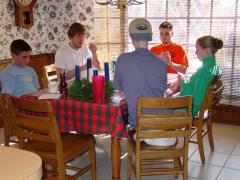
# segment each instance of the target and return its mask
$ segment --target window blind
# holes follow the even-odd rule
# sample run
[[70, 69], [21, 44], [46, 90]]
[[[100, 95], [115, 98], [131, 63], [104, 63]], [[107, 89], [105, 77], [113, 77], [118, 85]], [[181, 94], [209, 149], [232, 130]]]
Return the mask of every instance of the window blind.
[[104, 62], [109, 62], [111, 67], [111, 61], [116, 60], [116, 58], [125, 50], [121, 50], [121, 47], [124, 47], [124, 42], [125, 41], [120, 38], [121, 36], [124, 31], [124, 28], [121, 32], [120, 21], [121, 23], [121, 15], [122, 17], [123, 15], [122, 20], [125, 19], [124, 15], [119, 12], [121, 11], [115, 7], [117, 6], [105, 5], [100, 5], [95, 3], [94, 6], [94, 25], [95, 39], [98, 50], [98, 54], [100, 62], [102, 68]]
[[[198, 38], [205, 35], [212, 35], [222, 39], [224, 43], [224, 47], [217, 53], [217, 63], [220, 67], [222, 71], [222, 78], [225, 86], [223, 94], [226, 98], [237, 99], [240, 97], [240, 21], [240, 0], [173, 0], [149, 0], [142, 5], [130, 6], [125, 10], [125, 17], [124, 21], [125, 25], [124, 31], [125, 35], [124, 41], [120, 42], [119, 37], [120, 32], [118, 31], [120, 19], [120, 14], [118, 9], [114, 6], [95, 6], [95, 26], [103, 27], [104, 31], [96, 31], [95, 28], [96, 41], [99, 45], [102, 44], [103, 48], [100, 54], [103, 53], [109, 54], [108, 62], [118, 56], [119, 50], [121, 43], [125, 43], [125, 52], [131, 51], [134, 49], [132, 45], [131, 40], [128, 34], [128, 25], [131, 20], [137, 17], [146, 17], [151, 22], [153, 30], [153, 39], [150, 43], [150, 47], [159, 43], [160, 43], [159, 32], [158, 28], [161, 22], [168, 20], [174, 25], [173, 30], [174, 32], [173, 41], [181, 45], [185, 48], [189, 61], [189, 71], [195, 71], [201, 64], [195, 54], [195, 43]], [[110, 13], [100, 17], [98, 10], [100, 8], [102, 9], [107, 8]], [[106, 19], [116, 21], [110, 25], [107, 33], [105, 29]], [[106, 50], [105, 48], [107, 44], [111, 47], [111, 52]], [[98, 33], [102, 35], [102, 40], [100, 40]], [[113, 35], [115, 38], [110, 39]], [[109, 38], [105, 41], [107, 36]]]

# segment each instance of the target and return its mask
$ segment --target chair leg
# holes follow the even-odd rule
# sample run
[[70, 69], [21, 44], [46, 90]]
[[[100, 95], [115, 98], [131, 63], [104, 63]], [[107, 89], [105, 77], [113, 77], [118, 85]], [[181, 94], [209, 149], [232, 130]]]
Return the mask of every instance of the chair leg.
[[[4, 142], [5, 146], [9, 146], [10, 137], [9, 132], [9, 131], [4, 129]], [[6, 127], [5, 126], [5, 128], [6, 128]]]
[[132, 162], [130, 162], [131, 160], [129, 156], [128, 158], [127, 162], [128, 160], [127, 165], [127, 180], [130, 180], [131, 178], [132, 171], [130, 163]]
[[140, 161], [139, 157], [136, 156], [136, 180], [141, 180], [140, 171]]
[[131, 165], [132, 161], [132, 151], [130, 146], [128, 143], [128, 149], [127, 164], [127, 179], [130, 180], [131, 179], [132, 171]]
[[63, 180], [66, 179], [66, 172], [65, 163], [62, 161], [58, 161], [57, 167], [53, 165], [51, 165], [51, 167], [52, 171], [53, 171], [57, 170], [58, 178], [59, 180]]
[[209, 119], [207, 122], [208, 137], [209, 142], [211, 150], [212, 151], [214, 151], [214, 143], [213, 139], [212, 126], [212, 119]]
[[10, 138], [10, 131], [9, 122], [4, 118], [3, 117], [4, 129], [4, 142], [5, 146], [9, 146]]
[[91, 164], [91, 170], [92, 180], [96, 180], [96, 155], [95, 151], [95, 147], [94, 143], [95, 145], [94, 141], [91, 146], [91, 148], [88, 153], [89, 155], [89, 160]]
[[[174, 157], [174, 166], [175, 168], [179, 167], [178, 162], [178, 158], [176, 157]], [[178, 178], [179, 174], [175, 174], [175, 178]]]
[[189, 167], [185, 167], [183, 175], [183, 180], [188, 180], [188, 172], [187, 168]]
[[141, 177], [139, 173], [137, 174], [136, 175], [136, 180], [141, 180]]
[[183, 176], [183, 180], [188, 180], [188, 153], [189, 143], [187, 139], [186, 138], [185, 145], [187, 147], [185, 151], [185, 153], [183, 159], [183, 167], [184, 171]]
[[24, 147], [24, 139], [23, 138], [19, 138], [18, 141], [18, 147], [21, 149], [25, 148]]
[[203, 144], [202, 129], [202, 125], [198, 125], [197, 130], [197, 139], [199, 151], [200, 156], [202, 164], [205, 164], [205, 158]]

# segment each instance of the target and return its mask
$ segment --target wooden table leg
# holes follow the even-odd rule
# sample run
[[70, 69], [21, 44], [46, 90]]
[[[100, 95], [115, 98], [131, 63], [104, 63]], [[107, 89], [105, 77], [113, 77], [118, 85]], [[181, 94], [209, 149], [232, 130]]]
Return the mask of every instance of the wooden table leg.
[[122, 179], [120, 177], [121, 164], [120, 155], [121, 153], [120, 140], [115, 138], [112, 138], [111, 149], [111, 154], [112, 170], [112, 180], [118, 180]]

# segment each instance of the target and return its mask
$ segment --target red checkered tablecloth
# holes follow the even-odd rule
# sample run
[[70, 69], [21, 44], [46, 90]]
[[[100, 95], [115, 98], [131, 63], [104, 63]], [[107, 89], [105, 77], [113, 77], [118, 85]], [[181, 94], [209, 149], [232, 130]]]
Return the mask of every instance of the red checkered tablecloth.
[[[103, 104], [99, 104], [77, 100], [61, 99], [54, 99], [50, 100], [52, 104], [55, 114], [56, 118], [58, 122], [60, 131], [63, 132], [74, 132], [86, 134], [110, 134], [112, 137], [121, 138], [127, 137], [127, 130], [123, 120], [122, 108], [124, 108], [124, 104], [122, 105], [113, 105], [109, 103]], [[24, 99], [33, 99], [31, 100], [37, 99], [37, 96], [25, 95], [21, 97]]]

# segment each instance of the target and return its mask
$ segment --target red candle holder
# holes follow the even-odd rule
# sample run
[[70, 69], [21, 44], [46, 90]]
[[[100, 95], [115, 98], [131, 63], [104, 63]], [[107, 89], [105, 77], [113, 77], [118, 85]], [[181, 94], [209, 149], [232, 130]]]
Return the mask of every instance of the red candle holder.
[[98, 75], [100, 76], [94, 76], [92, 77], [93, 89], [93, 94], [94, 102], [97, 103], [104, 103], [105, 86], [105, 78], [106, 77], [102, 76]]

